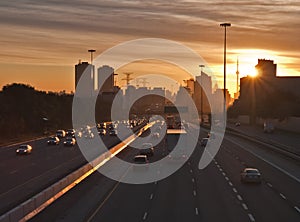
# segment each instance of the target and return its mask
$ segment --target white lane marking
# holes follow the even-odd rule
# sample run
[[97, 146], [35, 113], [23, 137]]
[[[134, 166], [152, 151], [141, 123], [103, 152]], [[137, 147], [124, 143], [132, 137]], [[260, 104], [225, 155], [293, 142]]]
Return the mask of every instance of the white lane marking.
[[245, 210], [248, 210], [248, 208], [246, 204], [244, 202], [242, 205]]
[[153, 194], [150, 195], [150, 200], [154, 199], [153, 198]]
[[18, 172], [18, 170], [14, 170], [10, 172], [9, 173], [9, 174], [13, 174], [17, 172]]
[[270, 187], [273, 187], [272, 184], [268, 183], [266, 184]]
[[192, 169], [191, 168], [190, 173], [193, 173]]
[[236, 188], [233, 188], [233, 190], [236, 194], [237, 192]]
[[220, 165], [215, 165], [219, 168], [220, 168]]
[[193, 184], [195, 181], [193, 177], [192, 180]]
[[286, 198], [281, 192], [280, 195], [283, 199], [287, 199]]
[[218, 165], [218, 162], [216, 160], [215, 163], [216, 164]]
[[237, 195], [237, 198], [241, 201], [242, 201], [242, 197], [239, 195]]
[[195, 208], [195, 212], [197, 216], [199, 214], [198, 209], [199, 208]]
[[299, 213], [300, 213], [300, 209], [296, 206], [294, 207], [298, 212]]
[[196, 191], [194, 189], [193, 194], [195, 197], [196, 195]]
[[143, 220], [146, 220], [147, 216], [147, 212], [145, 212], [143, 218]]
[[222, 174], [223, 176], [227, 176], [226, 175], [223, 171]]
[[233, 185], [230, 181], [229, 184], [230, 186], [234, 186]]
[[157, 181], [155, 181], [154, 183], [156, 186], [157, 182]]
[[218, 170], [221, 172], [223, 172], [223, 169], [221, 168]]
[[267, 163], [283, 173], [287, 175], [295, 180], [300, 183], [300, 179], [293, 175], [288, 172], [275, 164], [269, 161], [252, 151], [242, 146], [238, 143], [231, 139], [227, 139], [229, 138], [226, 139], [233, 143], [237, 145], [239, 147], [247, 151], [253, 155]]
[[225, 179], [228, 181], [229, 181], [229, 179], [226, 175]]
[[252, 222], [255, 222], [255, 220], [252, 214], [248, 214], [249, 217]]

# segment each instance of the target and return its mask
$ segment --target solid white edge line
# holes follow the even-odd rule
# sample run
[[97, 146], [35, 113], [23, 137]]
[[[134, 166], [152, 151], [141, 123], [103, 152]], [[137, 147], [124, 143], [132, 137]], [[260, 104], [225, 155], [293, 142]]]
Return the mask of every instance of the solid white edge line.
[[146, 220], [148, 214], [149, 213], [145, 212], [143, 218], [143, 220]]
[[283, 173], [287, 175], [293, 179], [300, 183], [300, 179], [293, 175], [288, 172], [280, 167], [272, 163], [259, 155], [252, 151], [244, 147], [243, 147], [233, 140], [231, 139], [225, 138], [229, 141], [235, 144], [239, 147], [245, 150], [253, 155], [258, 158], [262, 160], [275, 168]]
[[297, 213], [300, 213], [300, 209], [296, 206], [293, 207], [299, 212]]

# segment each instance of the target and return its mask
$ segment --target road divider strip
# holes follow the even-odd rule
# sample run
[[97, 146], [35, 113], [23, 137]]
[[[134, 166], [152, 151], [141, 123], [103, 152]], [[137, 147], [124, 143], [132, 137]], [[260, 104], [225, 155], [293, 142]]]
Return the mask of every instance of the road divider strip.
[[111, 159], [123, 150], [138, 137], [144, 132], [156, 123], [152, 122], [146, 125], [139, 130], [137, 134], [132, 135], [109, 150], [99, 156], [89, 163], [86, 164], [44, 190], [29, 199], [11, 210], [7, 212], [0, 217], [0, 222], [13, 222], [18, 221], [22, 222], [30, 219], [39, 213], [56, 200], [74, 187], [93, 173]]

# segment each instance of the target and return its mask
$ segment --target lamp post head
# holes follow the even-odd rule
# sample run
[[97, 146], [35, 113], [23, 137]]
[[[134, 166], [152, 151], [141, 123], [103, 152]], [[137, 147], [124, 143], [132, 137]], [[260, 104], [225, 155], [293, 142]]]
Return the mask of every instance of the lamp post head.
[[97, 51], [94, 49], [90, 49], [87, 51], [92, 53]]
[[231, 23], [221, 23], [220, 26], [223, 27], [230, 27], [231, 25]]

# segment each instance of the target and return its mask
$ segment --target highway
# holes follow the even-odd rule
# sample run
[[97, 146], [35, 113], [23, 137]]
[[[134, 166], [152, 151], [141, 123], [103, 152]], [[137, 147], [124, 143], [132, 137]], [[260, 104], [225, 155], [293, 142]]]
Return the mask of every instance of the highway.
[[[16, 155], [15, 151], [20, 145], [14, 145], [6, 147], [1, 147], [0, 152], [0, 171], [2, 178], [0, 189], [0, 214], [4, 213], [36, 194], [67, 175], [86, 163], [87, 162], [77, 145], [69, 147], [63, 145], [64, 138], [62, 138], [59, 145], [47, 145], [47, 138], [27, 142], [33, 147], [32, 153], [28, 155]], [[118, 137], [106, 135], [101, 137], [108, 148], [111, 147], [119, 142]], [[133, 129], [134, 130], [139, 129], [139, 125]]]
[[[174, 174], [163, 180], [143, 185], [132, 185], [120, 183], [109, 179], [97, 172], [93, 174], [59, 199], [35, 217], [31, 221], [163, 221], [264, 221], [284, 221], [295, 222], [300, 221], [300, 193], [299, 184], [300, 176], [295, 173], [300, 171], [299, 163], [283, 157], [253, 143], [226, 134], [221, 148], [213, 162], [203, 170], [198, 170], [198, 162], [204, 149], [198, 145], [193, 154], [183, 167]], [[247, 166], [257, 167], [263, 175], [263, 184], [241, 184], [240, 179], [240, 171]], [[166, 155], [166, 149], [163, 142], [156, 147], [152, 162]], [[130, 161], [137, 151], [132, 149], [126, 149], [117, 155], [121, 158]], [[205, 136], [207, 132], [201, 131], [201, 137]]]

